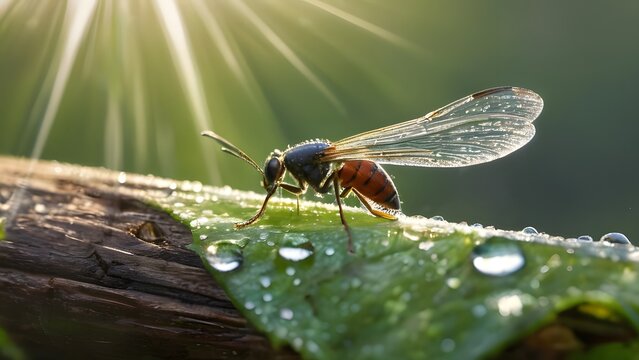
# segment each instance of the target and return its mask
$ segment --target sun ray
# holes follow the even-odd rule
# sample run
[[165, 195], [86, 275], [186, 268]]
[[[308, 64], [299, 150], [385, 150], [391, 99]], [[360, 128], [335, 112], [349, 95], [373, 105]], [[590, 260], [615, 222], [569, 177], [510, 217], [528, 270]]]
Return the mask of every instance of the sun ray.
[[419, 47], [397, 35], [379, 26], [371, 23], [336, 7], [319, 0], [303, 0], [303, 1], [320, 9], [349, 23], [373, 34], [391, 43], [415, 51], [422, 51]]
[[31, 155], [32, 159], [38, 159], [41, 155], [49, 135], [51, 127], [55, 118], [71, 72], [79, 47], [88, 27], [91, 17], [94, 15], [97, 3], [97, 0], [73, 0], [68, 2], [67, 11], [65, 17], [70, 19], [70, 22], [64, 22], [69, 25], [64, 32], [65, 36], [59, 63], [50, 96], [36, 139]]
[[[91, 19], [95, 13], [98, 0], [70, 0], [67, 4], [65, 18], [70, 20], [64, 22], [65, 26], [62, 32], [61, 51], [55, 72], [55, 76], [49, 98], [31, 154], [31, 159], [26, 174], [25, 184], [29, 182], [36, 163], [41, 156], [52, 126], [58, 112], [59, 106], [65, 91], [69, 77], [77, 56], [78, 50], [85, 35]], [[12, 195], [9, 201], [10, 207], [8, 214], [8, 222], [12, 221], [19, 207], [24, 187], [20, 187]]]
[[[162, 27], [169, 44], [169, 48], [175, 64], [178, 69], [179, 78], [187, 94], [187, 98], [194, 114], [194, 119], [199, 132], [211, 128], [210, 114], [204, 94], [203, 87], [198, 77], [199, 71], [193, 58], [187, 33], [178, 7], [174, 0], [157, 0], [153, 2], [158, 13]], [[201, 142], [202, 153], [212, 160], [206, 162], [209, 171], [209, 175], [212, 180], [218, 182], [220, 180], [217, 169], [217, 163], [216, 159], [210, 156], [203, 146], [205, 142]]]
[[123, 141], [122, 122], [121, 111], [117, 91], [113, 90], [109, 91], [107, 110], [105, 118], [104, 145], [105, 162], [106, 166], [112, 169], [122, 169], [122, 157]]
[[223, 31], [214, 15], [205, 4], [203, 0], [194, 0], [192, 4], [194, 5], [196, 12], [200, 17], [209, 35], [212, 39], [214, 44], [218, 49], [227, 65], [245, 88], [248, 87], [246, 76], [242, 70], [240, 63], [233, 51]]
[[313, 73], [295, 53], [267, 24], [263, 22], [255, 12], [242, 1], [238, 0], [231, 2], [259, 31], [267, 40], [281, 55], [328, 99], [338, 109], [343, 112], [345, 111], [343, 105], [325, 84]]
[[122, 50], [117, 61], [122, 68], [123, 80], [124, 84], [123, 91], [123, 98], [131, 98], [131, 111], [130, 115], [133, 123], [134, 163], [135, 168], [140, 170], [148, 168], [148, 123], [145, 91], [144, 88], [144, 78], [143, 67], [141, 61], [139, 38], [135, 24], [135, 19], [133, 15], [132, 3], [127, 1], [118, 2], [119, 25], [120, 37], [122, 44]]
[[0, 21], [4, 20], [5, 13], [6, 14], [7, 14], [12, 6], [14, 6], [17, 2], [10, 0], [0, 0]]
[[133, 63], [131, 71], [132, 77], [132, 96], [133, 118], [135, 126], [135, 150], [135, 162], [136, 168], [143, 169], [147, 166], [148, 152], [148, 138], [147, 113], [145, 103], [144, 83], [142, 74], [139, 63], [139, 58], [135, 52], [132, 61]]

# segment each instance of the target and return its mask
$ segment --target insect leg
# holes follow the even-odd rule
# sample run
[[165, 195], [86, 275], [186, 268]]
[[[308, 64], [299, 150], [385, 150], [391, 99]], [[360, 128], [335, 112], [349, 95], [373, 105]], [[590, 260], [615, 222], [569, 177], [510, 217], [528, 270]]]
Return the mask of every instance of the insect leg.
[[300, 201], [299, 197], [306, 192], [307, 188], [307, 183], [300, 181], [298, 181], [298, 186], [286, 183], [280, 183], [280, 186], [285, 190], [297, 196], [297, 213], [299, 216], [300, 205]]
[[339, 196], [340, 198], [344, 198], [348, 196], [351, 192], [352, 191], [352, 187], [347, 187], [343, 189]]
[[280, 183], [279, 186], [280, 186], [285, 190], [295, 195], [301, 195], [305, 193], [307, 189], [307, 184], [305, 183], [300, 182], [298, 186], [286, 183]]
[[260, 209], [254, 216], [247, 220], [242, 222], [236, 223], [234, 224], [235, 228], [241, 228], [249, 225], [257, 221], [264, 213], [266, 209], [267, 203], [270, 198], [275, 192], [277, 190], [277, 186], [274, 186], [272, 190], [268, 192]]
[[332, 177], [335, 195], [339, 210], [340, 218], [348, 237], [348, 241], [347, 248], [348, 252], [352, 254], [354, 253], [352, 235], [349, 227], [347, 223], [344, 215], [340, 198], [339, 179], [336, 172], [330, 175]]
[[365, 197], [360, 193], [357, 190], [353, 190], [353, 191], [359, 199], [361, 202], [367, 209], [370, 213], [376, 216], [391, 220], [396, 220], [397, 218], [391, 214], [385, 212], [381, 210], [375, 209], [373, 208], [366, 197]]

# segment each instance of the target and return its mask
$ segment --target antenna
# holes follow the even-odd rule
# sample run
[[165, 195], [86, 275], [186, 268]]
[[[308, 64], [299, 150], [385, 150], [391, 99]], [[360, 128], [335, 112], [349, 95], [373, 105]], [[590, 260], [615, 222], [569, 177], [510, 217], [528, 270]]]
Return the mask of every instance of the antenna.
[[222, 151], [242, 159], [252, 165], [257, 171], [261, 173], [264, 178], [264, 173], [257, 163], [245, 153], [237, 147], [232, 144], [227, 140], [218, 135], [212, 131], [208, 130], [201, 132], [201, 135], [211, 138], [218, 142], [222, 147]]

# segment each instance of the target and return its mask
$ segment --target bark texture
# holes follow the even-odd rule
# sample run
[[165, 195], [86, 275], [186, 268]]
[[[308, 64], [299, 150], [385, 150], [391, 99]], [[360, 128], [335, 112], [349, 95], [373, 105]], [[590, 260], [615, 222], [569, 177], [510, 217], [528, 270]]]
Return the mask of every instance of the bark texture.
[[5, 157], [0, 157], [0, 216], [5, 218], [5, 239], [0, 241], [0, 323], [29, 358], [138, 358], [298, 358], [290, 349], [273, 350], [266, 339], [250, 326], [203, 267], [197, 255], [186, 247], [192, 242], [189, 230], [166, 214], [146, 205], [127, 194], [145, 187], [144, 182], [123, 182], [122, 175], [112, 171]]

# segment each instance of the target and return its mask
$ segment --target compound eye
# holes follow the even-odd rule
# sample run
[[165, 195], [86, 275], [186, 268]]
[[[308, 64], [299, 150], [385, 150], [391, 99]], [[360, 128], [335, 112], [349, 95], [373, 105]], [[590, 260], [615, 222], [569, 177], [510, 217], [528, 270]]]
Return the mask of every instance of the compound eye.
[[277, 158], [271, 158], [267, 163], [265, 167], [265, 177], [268, 184], [273, 184], [276, 180], [281, 170], [281, 165], [282, 167], [280, 160]]

